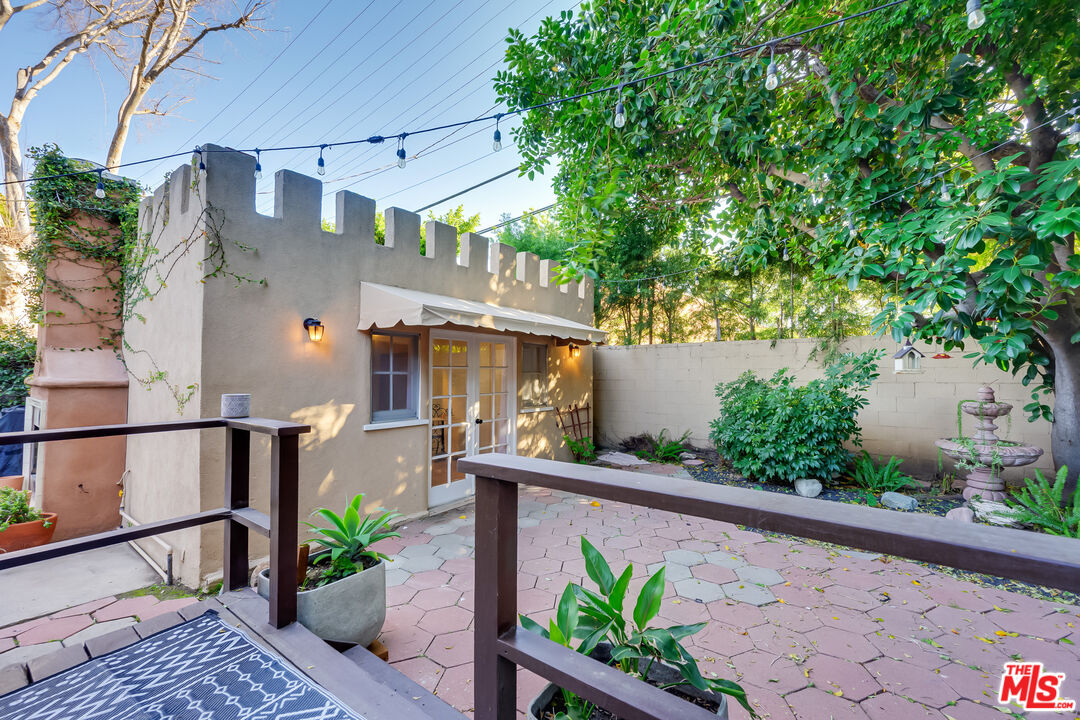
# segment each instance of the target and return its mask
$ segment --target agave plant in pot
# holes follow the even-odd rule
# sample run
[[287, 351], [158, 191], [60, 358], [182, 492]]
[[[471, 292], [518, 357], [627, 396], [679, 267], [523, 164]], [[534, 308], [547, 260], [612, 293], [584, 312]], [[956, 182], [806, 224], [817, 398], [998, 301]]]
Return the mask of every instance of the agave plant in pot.
[[[721, 720], [728, 720], [728, 697], [734, 698], [753, 719], [757, 717], [742, 687], [731, 680], [703, 678], [695, 659], [680, 642], [705, 628], [706, 623], [661, 628], [648, 626], [658, 613], [665, 588], [665, 571], [663, 567], [647, 579], [633, 603], [627, 596], [634, 567], [629, 564], [616, 579], [608, 563], [594, 546], [582, 536], [581, 547], [588, 576], [598, 587], [598, 593], [575, 583], [569, 583], [561, 595], [556, 615], [546, 628], [523, 615], [519, 616], [522, 627], [612, 666], [681, 698], [714, 711]], [[550, 683], [530, 705], [530, 717], [536, 720], [609, 720], [616, 717], [567, 690]], [[627, 619], [624, 611], [632, 606], [631, 618]]]
[[50, 542], [55, 531], [57, 519], [56, 513], [43, 513], [32, 507], [29, 501], [29, 492], [7, 487], [0, 487], [0, 552], [10, 552], [38, 546]]
[[[304, 577], [298, 582], [297, 617], [299, 622], [321, 638], [329, 641], [367, 646], [375, 640], [385, 620], [386, 608], [385, 565], [389, 557], [370, 548], [378, 541], [401, 536], [390, 528], [390, 522], [401, 514], [380, 509], [374, 514], [360, 515], [363, 493], [354, 496], [342, 516], [324, 507], [314, 512], [330, 526], [322, 527], [312, 523], [305, 523], [317, 537], [315, 541], [324, 548], [311, 555]], [[265, 597], [269, 597], [269, 569], [258, 575], [258, 591]]]

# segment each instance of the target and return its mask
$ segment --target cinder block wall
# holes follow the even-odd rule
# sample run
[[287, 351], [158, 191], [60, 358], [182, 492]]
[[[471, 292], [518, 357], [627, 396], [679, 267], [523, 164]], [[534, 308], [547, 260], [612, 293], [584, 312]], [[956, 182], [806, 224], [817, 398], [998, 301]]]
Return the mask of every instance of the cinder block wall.
[[[663, 428], [677, 435], [689, 430], [694, 445], [709, 446], [709, 422], [720, 415], [714, 387], [719, 383], [733, 380], [748, 369], [768, 378], [779, 368], [790, 368], [801, 383], [824, 375], [821, 361], [809, 358], [818, 341], [807, 339], [776, 341], [749, 341], [598, 347], [594, 359], [597, 435], [601, 443], [613, 445], [623, 438], [646, 431], [656, 434]], [[898, 348], [889, 338], [862, 337], [849, 340], [843, 349], [860, 352], [875, 347], [887, 352], [880, 365], [881, 375], [867, 393], [869, 404], [859, 415], [864, 447], [872, 454], [904, 458], [903, 470], [927, 478], [937, 471], [938, 455], [934, 439], [955, 436], [957, 403], [974, 398], [979, 385], [989, 383], [995, 390], [998, 400], [1013, 404], [1011, 432], [1005, 420], [999, 422], [998, 436], [1039, 446], [1047, 452], [1035, 467], [1050, 471], [1050, 424], [1044, 421], [1029, 423], [1022, 409], [1030, 400], [1030, 391], [1012, 376], [986, 364], [972, 368], [971, 361], [957, 355], [949, 360], [922, 359], [922, 374], [894, 374], [892, 355]], [[1016, 480], [1023, 477], [1025, 470], [1006, 470], [1006, 477]], [[965, 435], [974, 429], [974, 419], [965, 415]], [[952, 462], [945, 458], [945, 469], [952, 469]]]

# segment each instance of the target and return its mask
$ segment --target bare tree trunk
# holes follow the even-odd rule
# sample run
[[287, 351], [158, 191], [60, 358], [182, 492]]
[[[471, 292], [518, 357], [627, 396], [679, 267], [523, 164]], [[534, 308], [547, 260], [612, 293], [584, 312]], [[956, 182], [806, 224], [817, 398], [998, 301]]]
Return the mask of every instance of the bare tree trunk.
[[[250, 0], [234, 19], [213, 25], [192, 15], [201, 7], [209, 4], [203, 0], [153, 0], [153, 6], [141, 22], [137, 50], [130, 69], [127, 94], [118, 109], [117, 122], [105, 162], [107, 167], [114, 168], [120, 164], [124, 146], [128, 137], [133, 119], [138, 115], [167, 115], [172, 108], [162, 108], [163, 97], [149, 107], [143, 107], [143, 102], [157, 80], [178, 62], [192, 55], [195, 49], [208, 34], [235, 29], [258, 30], [257, 23], [262, 19], [255, 16], [267, 4], [267, 0]], [[194, 27], [200, 28], [197, 33], [189, 31]]]
[[7, 116], [0, 115], [0, 155], [4, 168], [4, 181], [8, 183], [4, 188], [6, 210], [13, 230], [21, 236], [29, 233], [30, 227], [25, 183], [17, 182], [23, 178], [22, 152], [19, 141], [20, 123]]

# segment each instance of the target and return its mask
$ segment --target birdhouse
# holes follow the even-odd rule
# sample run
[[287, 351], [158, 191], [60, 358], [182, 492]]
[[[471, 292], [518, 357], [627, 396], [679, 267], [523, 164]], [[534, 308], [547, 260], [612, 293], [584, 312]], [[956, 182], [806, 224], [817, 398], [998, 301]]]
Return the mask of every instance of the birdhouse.
[[908, 339], [905, 339], [904, 344], [898, 352], [893, 356], [894, 360], [894, 373], [922, 373], [921, 360], [925, 355], [914, 347]]

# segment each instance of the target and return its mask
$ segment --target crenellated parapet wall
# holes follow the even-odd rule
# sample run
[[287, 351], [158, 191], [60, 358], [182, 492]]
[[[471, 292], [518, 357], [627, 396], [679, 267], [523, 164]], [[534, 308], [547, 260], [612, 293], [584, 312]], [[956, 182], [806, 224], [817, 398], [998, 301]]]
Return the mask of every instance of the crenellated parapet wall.
[[[266, 275], [278, 275], [275, 268], [295, 273], [319, 273], [329, 262], [346, 265], [355, 280], [376, 282], [552, 314], [591, 324], [593, 311], [593, 280], [557, 284], [557, 264], [475, 233], [459, 234], [456, 228], [436, 221], [425, 223], [425, 253], [420, 253], [420, 215], [394, 207], [385, 210], [385, 244], [375, 243], [375, 200], [345, 190], [335, 193], [334, 232], [322, 230], [323, 184], [318, 179], [286, 170], [276, 172], [273, 217], [256, 212], [255, 157], [219, 146], [204, 145], [205, 171], [193, 170], [193, 165], [183, 165], [141, 206], [140, 221], [143, 231], [178, 238], [209, 219], [222, 223], [222, 236], [257, 252]], [[274, 250], [283, 250], [278, 258], [288, 266], [275, 267]]]

